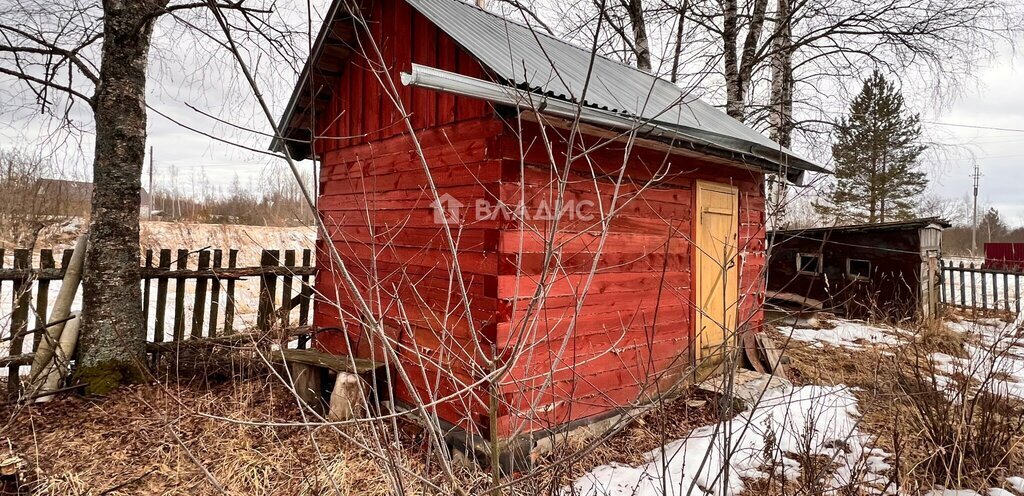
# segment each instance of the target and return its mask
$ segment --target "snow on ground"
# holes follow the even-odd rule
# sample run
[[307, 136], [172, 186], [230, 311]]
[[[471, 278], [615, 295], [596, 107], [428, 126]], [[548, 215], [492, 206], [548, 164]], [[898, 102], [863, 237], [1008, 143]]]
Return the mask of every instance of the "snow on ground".
[[984, 385], [986, 390], [1019, 398], [1024, 399], [1024, 331], [1021, 326], [1024, 313], [1017, 318], [1017, 322], [1008, 323], [997, 319], [980, 319], [975, 321], [947, 322], [947, 327], [954, 331], [975, 336], [977, 343], [965, 343], [967, 357], [956, 357], [941, 353], [933, 353], [930, 357], [939, 372], [951, 377], [957, 375], [971, 378]]
[[[301, 249], [312, 249], [315, 238], [315, 230], [307, 227], [276, 227], [160, 222], [141, 222], [141, 250], [151, 249], [157, 252], [162, 248], [172, 249], [172, 258], [176, 249], [199, 250], [204, 248], [224, 250], [226, 265], [228, 249], [239, 249], [237, 267], [258, 266], [261, 249], [295, 250], [301, 263]], [[235, 330], [255, 327], [259, 296], [259, 278], [247, 278], [237, 281], [235, 288], [235, 315], [232, 325]], [[10, 282], [0, 283], [0, 331], [9, 330], [14, 288]], [[176, 280], [167, 284], [164, 341], [170, 340], [174, 326], [174, 300], [178, 289]], [[189, 280], [180, 290], [185, 294], [183, 318], [186, 335], [190, 332], [194, 306], [195, 280]], [[150, 288], [150, 315], [147, 340], [155, 340], [155, 311], [157, 299], [157, 286], [154, 280]], [[38, 248], [52, 248], [59, 264], [61, 250], [73, 248], [74, 236], [70, 236], [70, 245], [65, 241], [38, 247], [33, 254], [33, 266], [38, 266]], [[227, 303], [226, 282], [221, 281], [218, 318], [222, 326]], [[62, 282], [58, 280], [50, 282], [48, 295], [51, 303], [55, 300]], [[37, 328], [34, 305], [29, 311], [28, 329]], [[71, 310], [80, 310], [82, 294], [80, 287]], [[6, 250], [4, 268], [13, 264], [13, 250]], [[31, 350], [33, 336], [29, 335], [24, 339], [23, 350]], [[0, 356], [8, 353], [9, 341], [0, 342]], [[188, 268], [196, 269], [197, 255], [191, 253]], [[298, 319], [297, 307], [291, 317], [293, 323]], [[293, 291], [297, 291], [300, 286], [297, 280], [293, 283]], [[210, 312], [210, 303], [206, 302], [206, 312]], [[33, 299], [38, 289], [33, 288]]]
[[796, 340], [810, 343], [813, 347], [822, 348], [824, 344], [856, 350], [863, 349], [865, 344], [882, 345], [894, 345], [899, 344], [896, 337], [897, 331], [869, 325], [860, 321], [837, 319], [830, 322], [836, 326], [830, 329], [799, 328], [791, 326], [777, 326], [779, 332]]
[[[1024, 274], [1004, 273], [967, 273], [946, 270], [944, 273], [942, 290], [947, 300], [960, 306], [994, 309], [1016, 308], [1018, 304], [1017, 297], [1017, 291], [1024, 286]], [[981, 268], [985, 258], [957, 257], [945, 257], [946, 267]]]
[[1005, 479], [1006, 483], [1008, 484], [1016, 491], [1024, 493], [1024, 478], [1017, 476], [1012, 476]]
[[[880, 449], [871, 448], [869, 438], [857, 429], [857, 400], [847, 386], [792, 386], [769, 393], [755, 406], [729, 421], [696, 429], [686, 438], [673, 441], [645, 455], [648, 463], [638, 466], [615, 464], [598, 466], [562, 492], [589, 496], [706, 495], [732, 495], [741, 493], [745, 487], [744, 479], [767, 478], [766, 467], [775, 466], [777, 475], [793, 480], [799, 477], [801, 468], [794, 454], [803, 452], [802, 446], [809, 446], [811, 454], [827, 456], [837, 466], [825, 482], [830, 487], [860, 486], [873, 493], [885, 487], [884, 472], [890, 468], [885, 459], [888, 455]], [[773, 440], [774, 448], [767, 459], [765, 454], [767, 440]]]

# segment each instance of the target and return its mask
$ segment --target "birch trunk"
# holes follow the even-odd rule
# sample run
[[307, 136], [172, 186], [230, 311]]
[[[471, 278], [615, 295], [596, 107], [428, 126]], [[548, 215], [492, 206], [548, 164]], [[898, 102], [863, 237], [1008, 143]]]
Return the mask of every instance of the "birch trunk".
[[733, 118], [742, 121], [744, 117], [744, 97], [739, 70], [737, 52], [738, 24], [738, 9], [736, 0], [724, 0], [723, 4], [723, 30], [722, 28], [724, 71], [726, 86], [726, 113]]
[[793, 84], [792, 63], [791, 0], [777, 0], [777, 23], [772, 44], [771, 71], [771, 93], [769, 114], [770, 118], [771, 138], [778, 143], [786, 147], [791, 146]]
[[143, 377], [145, 325], [141, 301], [139, 239], [141, 176], [145, 152], [147, 123], [145, 101], [147, 62], [155, 14], [166, 6], [167, 0], [104, 0], [104, 27], [100, 79], [94, 98], [96, 138], [93, 172], [94, 184], [91, 213], [91, 247], [86, 257], [81, 324], [80, 349], [75, 374], [78, 381], [88, 384], [84, 392], [91, 394], [104, 394], [123, 383], [137, 381]]
[[627, 10], [632, 28], [634, 40], [634, 46], [637, 59], [637, 67], [642, 70], [650, 72], [652, 68], [650, 50], [650, 43], [647, 31], [642, 0], [629, 0], [627, 4]]

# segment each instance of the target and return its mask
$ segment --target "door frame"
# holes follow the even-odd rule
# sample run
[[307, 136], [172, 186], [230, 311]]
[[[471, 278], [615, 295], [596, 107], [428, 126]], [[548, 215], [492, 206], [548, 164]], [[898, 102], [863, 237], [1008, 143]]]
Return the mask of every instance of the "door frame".
[[[695, 180], [693, 190], [693, 196], [692, 243], [693, 247], [691, 261], [693, 267], [692, 274], [692, 290], [694, 305], [692, 313], [691, 338], [691, 357], [697, 371], [701, 364], [697, 362], [704, 357], [699, 339], [699, 327], [701, 323], [702, 304], [700, 296], [701, 268], [700, 258], [702, 253], [699, 246], [701, 223], [703, 208], [701, 201], [701, 191], [710, 191], [731, 194], [733, 198], [734, 226], [736, 234], [736, 257], [739, 258], [739, 229], [740, 225], [739, 192], [735, 185], [702, 180]], [[740, 268], [738, 261], [734, 269], [736, 280], [736, 301], [732, 311], [736, 313], [733, 325], [738, 328], [739, 324]], [[729, 336], [723, 336], [723, 347], [729, 340]], [[736, 339], [734, 328], [732, 339]], [[722, 334], [727, 334], [727, 330]]]

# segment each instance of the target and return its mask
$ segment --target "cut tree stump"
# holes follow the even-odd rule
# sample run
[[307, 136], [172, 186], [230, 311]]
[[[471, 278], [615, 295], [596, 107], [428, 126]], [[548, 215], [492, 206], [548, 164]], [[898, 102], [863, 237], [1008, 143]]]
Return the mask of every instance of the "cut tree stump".
[[322, 370], [318, 367], [306, 364], [298, 363], [289, 364], [291, 374], [291, 378], [297, 395], [303, 402], [319, 410], [320, 406], [322, 382]]
[[[384, 365], [369, 360], [331, 354], [311, 349], [284, 349], [273, 352], [272, 356], [275, 361], [288, 364], [297, 394], [307, 404], [319, 412], [325, 412], [328, 419], [332, 421], [350, 420], [363, 415], [368, 411], [366, 401], [374, 395], [371, 389], [371, 384], [379, 388]], [[326, 402], [323, 397], [326, 392], [323, 387], [329, 383], [329, 373], [336, 373], [334, 385]]]
[[329, 402], [328, 421], [344, 421], [361, 417], [367, 411], [366, 402], [369, 395], [369, 386], [360, 376], [345, 372], [338, 372]]

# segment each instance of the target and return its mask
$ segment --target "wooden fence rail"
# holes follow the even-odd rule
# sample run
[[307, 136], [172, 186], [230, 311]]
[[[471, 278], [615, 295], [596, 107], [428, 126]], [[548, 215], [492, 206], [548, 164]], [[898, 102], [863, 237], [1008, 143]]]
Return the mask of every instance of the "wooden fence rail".
[[1024, 273], [1017, 273], [1004, 270], [984, 268], [971, 262], [967, 264], [960, 262], [956, 264], [946, 261], [942, 261], [941, 269], [942, 277], [940, 288], [940, 299], [943, 304], [961, 308], [1003, 311], [1019, 313], [1021, 309], [1021, 286]]
[[[270, 250], [262, 250], [259, 266], [238, 267], [239, 250], [202, 249], [198, 251], [162, 249], [145, 251], [140, 269], [142, 281], [143, 309], [148, 323], [147, 342], [166, 344], [190, 339], [226, 336], [239, 331], [239, 281], [259, 279], [258, 302], [255, 319], [243, 325], [265, 332], [276, 326], [301, 327], [309, 325], [312, 295], [311, 281], [316, 272], [310, 250]], [[53, 289], [52, 282], [62, 280], [73, 250], [65, 250], [57, 263], [52, 250], [39, 250], [38, 266], [34, 267], [32, 252], [26, 249], [13, 249], [13, 265], [5, 267], [5, 250], [0, 248], [0, 293], [6, 297], [10, 288], [10, 300], [0, 302], [0, 362], [8, 366], [8, 388], [17, 388], [19, 368], [29, 362], [45, 331]], [[297, 317], [293, 323], [290, 313], [297, 306]], [[299, 347], [305, 347], [305, 336], [299, 338]], [[26, 349], [26, 340], [31, 336], [31, 349]], [[153, 351], [166, 348], [150, 345]]]

